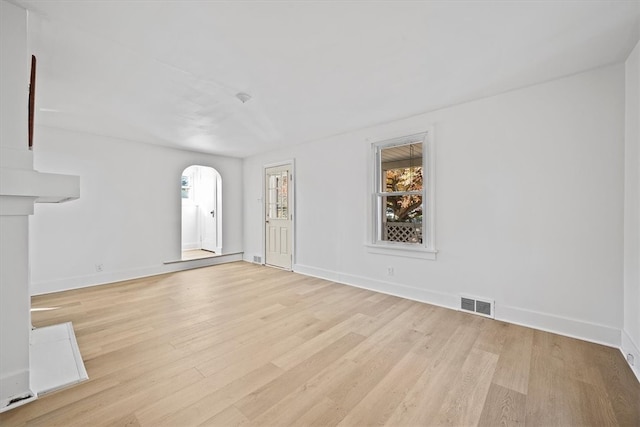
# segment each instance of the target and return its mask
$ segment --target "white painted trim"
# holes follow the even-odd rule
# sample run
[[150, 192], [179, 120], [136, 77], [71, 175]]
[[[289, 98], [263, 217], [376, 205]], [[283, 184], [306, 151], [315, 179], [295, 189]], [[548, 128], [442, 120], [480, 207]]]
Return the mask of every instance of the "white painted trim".
[[633, 340], [627, 332], [627, 331], [623, 329], [621, 335], [621, 343], [620, 350], [623, 356], [626, 360], [628, 354], [632, 354], [634, 358], [634, 366], [628, 365], [634, 373], [640, 383], [640, 348]]
[[399, 297], [452, 309], [456, 309], [458, 302], [456, 295], [423, 289], [416, 288], [400, 284], [383, 281], [346, 273], [340, 273], [329, 270], [299, 264], [295, 264], [294, 272], [305, 275], [324, 279], [352, 286], [370, 290], [377, 292]]
[[[191, 263], [195, 261], [202, 261], [214, 259], [221, 259], [219, 258], [228, 259], [232, 259], [236, 261], [237, 255], [242, 255], [244, 252], [237, 252], [233, 253], [229, 253], [225, 254], [219, 253], [211, 253], [211, 256], [204, 257], [200, 258], [188, 259], [179, 259], [166, 261], [162, 264], [168, 265], [166, 264], [187, 263]], [[199, 268], [198, 266], [193, 268]], [[206, 250], [202, 250], [206, 252]]]
[[216, 172], [216, 199], [214, 203], [215, 204], [216, 226], [216, 252], [222, 254], [223, 240], [223, 220], [224, 210], [223, 199], [222, 174], [218, 170], [214, 168]]
[[495, 319], [499, 320], [565, 336], [579, 339], [616, 348], [620, 347], [620, 330], [613, 327], [608, 326], [563, 316], [559, 316], [547, 313], [516, 307], [501, 305], [496, 305], [495, 310]]
[[[617, 348], [620, 348], [620, 330], [615, 328], [571, 318], [519, 308], [494, 304], [494, 311], [495, 319], [532, 328]], [[452, 309], [458, 310], [459, 302], [459, 295], [415, 288], [410, 286], [373, 279], [324, 269], [315, 267], [297, 264], [294, 269], [295, 272], [305, 275], [324, 279], [352, 286], [363, 288], [382, 293]]]
[[[30, 387], [26, 387], [30, 382], [29, 378], [30, 376], [29, 370], [25, 370], [23, 371], [14, 373], [10, 375], [6, 375], [0, 378], [0, 383], [3, 387], [7, 387], [13, 384], [25, 385], [25, 389], [21, 390], [10, 390], [8, 393], [10, 396], [0, 402], [0, 413], [16, 408], [37, 399], [37, 393], [33, 392]], [[8, 403], [15, 398], [21, 398], [24, 397], [26, 398], [12, 404]]]
[[425, 155], [427, 156], [427, 161], [429, 165], [428, 182], [426, 190], [426, 199], [429, 204], [427, 211], [429, 232], [429, 240], [427, 250], [433, 251], [434, 254], [437, 253], [436, 218], [436, 210], [435, 208], [437, 203], [436, 196], [436, 150], [435, 127], [433, 125], [426, 127], [427, 134], [425, 139], [426, 145]]
[[426, 249], [422, 247], [419, 248], [406, 246], [391, 246], [391, 244], [365, 244], [366, 249], [369, 253], [412, 258], [431, 260], [436, 260], [438, 251]]
[[[215, 196], [214, 205], [216, 229], [216, 253], [221, 255], [222, 251], [223, 215], [222, 186], [222, 175], [215, 167], [202, 164], [190, 164], [182, 169], [181, 176], [183, 176], [185, 170], [191, 167], [196, 167], [197, 175], [193, 176], [200, 183], [200, 168], [206, 168], [214, 171], [215, 181]], [[180, 241], [182, 242], [183, 211], [185, 206], [196, 207], [196, 223], [198, 242], [181, 243], [182, 251], [197, 249], [202, 249], [202, 217], [200, 213], [201, 206], [195, 204], [193, 198], [193, 191], [188, 199], [182, 199], [180, 210]], [[175, 262], [179, 262], [180, 260], [165, 262], [165, 264]], [[192, 182], [191, 189], [195, 188]]]
[[[265, 265], [261, 258], [261, 262], [254, 261], [253, 256], [245, 256], [244, 259], [244, 261], [252, 264], [265, 266], [263, 265]], [[259, 257], [261, 255], [254, 255]]]
[[297, 218], [295, 200], [296, 202], [296, 182], [297, 180], [295, 166], [295, 158], [285, 160], [262, 165], [262, 196], [260, 201], [261, 207], [262, 235], [262, 254], [261, 252], [262, 265], [266, 265], [266, 209], [265, 205], [266, 195], [266, 170], [269, 168], [283, 166], [290, 166], [290, 174], [291, 178], [288, 183], [289, 209], [291, 217], [291, 268], [287, 271], [292, 271], [296, 261], [296, 224]]
[[150, 267], [88, 275], [32, 283], [30, 287], [31, 295], [39, 295], [68, 290], [100, 285], [152, 276], [162, 274], [227, 263], [231, 262], [242, 261], [242, 251], [237, 253], [225, 254], [214, 257], [182, 261], [183, 260], [169, 261], [165, 262], [163, 265]]
[[[396, 133], [392, 136], [372, 138], [367, 138], [368, 148], [368, 168], [369, 179], [368, 189], [369, 199], [367, 209], [367, 250], [372, 253], [379, 253], [389, 255], [436, 260], [437, 249], [436, 242], [436, 190], [435, 131], [433, 125], [423, 126], [418, 129], [413, 129], [400, 136]], [[380, 173], [379, 148], [387, 146], [402, 145], [413, 139], [411, 136], [422, 135], [423, 153], [423, 164], [428, 165], [427, 174], [423, 179], [427, 181], [422, 191], [423, 199], [427, 204], [427, 208], [423, 213], [423, 227], [427, 230], [423, 234], [424, 244], [414, 244], [415, 248], [410, 248], [403, 245], [392, 245], [378, 240], [377, 211], [375, 207], [379, 196], [378, 181]], [[417, 255], [420, 251], [424, 255]], [[374, 251], [377, 247], [380, 251]]]

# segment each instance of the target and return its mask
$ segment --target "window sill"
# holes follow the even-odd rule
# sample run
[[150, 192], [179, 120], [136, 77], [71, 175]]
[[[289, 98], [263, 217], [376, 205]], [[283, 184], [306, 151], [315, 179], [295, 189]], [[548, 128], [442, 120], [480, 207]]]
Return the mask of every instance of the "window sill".
[[401, 245], [395, 246], [397, 245], [370, 244], [366, 244], [367, 252], [377, 254], [395, 256], [410, 258], [414, 258], [430, 260], [436, 260], [437, 250], [429, 249], [423, 247], [417, 248]]

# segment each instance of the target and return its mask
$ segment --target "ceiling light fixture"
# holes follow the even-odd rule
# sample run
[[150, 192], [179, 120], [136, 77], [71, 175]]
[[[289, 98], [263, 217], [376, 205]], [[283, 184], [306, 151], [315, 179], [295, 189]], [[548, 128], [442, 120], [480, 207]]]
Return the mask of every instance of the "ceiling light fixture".
[[235, 95], [237, 99], [239, 99], [243, 104], [247, 102], [252, 99], [251, 95], [250, 95], [246, 93], [240, 92]]

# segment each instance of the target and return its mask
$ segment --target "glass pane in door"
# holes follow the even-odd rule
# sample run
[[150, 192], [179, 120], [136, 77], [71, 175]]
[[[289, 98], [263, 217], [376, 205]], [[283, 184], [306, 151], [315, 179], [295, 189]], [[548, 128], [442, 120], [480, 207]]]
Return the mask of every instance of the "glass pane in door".
[[267, 200], [267, 215], [268, 219], [288, 219], [288, 172], [285, 171], [278, 172], [267, 174], [268, 183]]

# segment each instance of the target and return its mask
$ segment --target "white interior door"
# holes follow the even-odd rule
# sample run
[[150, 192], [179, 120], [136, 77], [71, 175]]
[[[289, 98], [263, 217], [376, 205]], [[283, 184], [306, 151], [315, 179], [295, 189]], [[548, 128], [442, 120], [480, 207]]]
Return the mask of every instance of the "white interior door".
[[217, 242], [217, 225], [216, 186], [216, 179], [215, 172], [210, 168], [200, 168], [200, 178], [198, 184], [199, 196], [199, 202], [201, 221], [200, 231], [201, 245], [201, 249], [209, 251], [216, 252]]
[[291, 270], [292, 264], [292, 205], [289, 190], [291, 186], [291, 165], [283, 165], [265, 169], [265, 247], [265, 264]]

